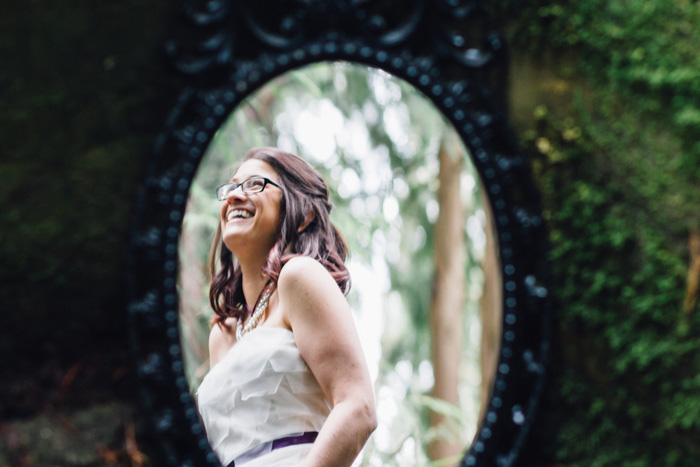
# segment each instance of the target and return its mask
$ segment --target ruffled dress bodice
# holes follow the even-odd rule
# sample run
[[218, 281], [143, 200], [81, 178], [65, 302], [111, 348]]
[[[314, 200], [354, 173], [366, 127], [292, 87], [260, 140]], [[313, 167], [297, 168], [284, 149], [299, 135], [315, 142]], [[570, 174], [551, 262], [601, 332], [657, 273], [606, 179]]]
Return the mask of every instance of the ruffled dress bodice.
[[230, 350], [226, 356], [209, 371], [198, 389], [198, 406], [210, 443], [224, 466], [246, 451], [268, 441], [299, 433], [320, 430], [330, 411], [330, 406], [326, 400], [319, 385], [301, 356], [295, 342], [293, 333], [285, 328], [261, 326], [244, 335]]

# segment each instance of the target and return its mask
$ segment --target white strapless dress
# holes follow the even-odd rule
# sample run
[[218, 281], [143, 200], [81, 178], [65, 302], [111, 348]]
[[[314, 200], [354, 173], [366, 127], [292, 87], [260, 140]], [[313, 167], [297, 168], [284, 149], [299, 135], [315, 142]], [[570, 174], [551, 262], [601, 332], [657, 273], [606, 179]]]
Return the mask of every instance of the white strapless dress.
[[[224, 467], [245, 452], [272, 440], [320, 430], [330, 412], [330, 405], [325, 398], [319, 385], [301, 356], [295, 342], [293, 333], [285, 328], [262, 326], [249, 332], [231, 348], [227, 355], [211, 369], [202, 382], [197, 393], [199, 410], [211, 445]], [[279, 466], [296, 466], [302, 463], [313, 444], [300, 444], [286, 447], [264, 454], [252, 461], [243, 463], [236, 462], [236, 467]]]

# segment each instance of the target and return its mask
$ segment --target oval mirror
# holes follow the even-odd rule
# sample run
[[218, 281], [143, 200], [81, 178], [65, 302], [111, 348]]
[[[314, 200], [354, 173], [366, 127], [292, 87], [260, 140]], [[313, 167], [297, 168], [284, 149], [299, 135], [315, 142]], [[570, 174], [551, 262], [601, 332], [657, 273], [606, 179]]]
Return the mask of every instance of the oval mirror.
[[183, 222], [179, 259], [180, 328], [186, 374], [193, 395], [209, 368], [207, 342], [212, 312], [208, 299], [207, 254], [217, 226], [220, 206], [213, 194], [251, 146], [274, 146], [305, 157], [329, 183], [334, 209], [331, 219], [344, 235], [351, 253], [349, 264], [353, 285], [349, 297], [377, 396], [378, 427], [356, 462], [360, 465], [427, 465], [430, 459], [455, 464], [476, 433], [481, 406], [489, 391], [498, 352], [498, 326], [500, 310], [490, 291], [497, 293], [501, 281], [493, 247], [486, 251], [486, 237], [494, 228], [487, 226], [478, 176], [457, 133], [431, 103], [408, 84], [377, 69], [337, 62], [315, 65], [292, 71], [272, 80], [248, 97], [218, 130], [194, 177]]
[[[464, 465], [510, 465], [516, 460], [533, 419], [543, 381], [548, 346], [546, 245], [538, 198], [528, 168], [482, 80], [481, 70], [502, 48], [497, 36], [489, 34], [481, 47], [459, 31], [478, 31], [474, 5], [457, 2], [289, 2], [263, 15], [265, 2], [218, 1], [187, 10], [185, 17], [195, 26], [179, 44], [169, 46], [181, 71], [193, 78], [183, 91], [156, 146], [138, 204], [130, 251], [130, 327], [145, 407], [162, 439], [166, 461], [180, 465], [220, 465], [209, 445], [191, 394], [206, 371], [207, 281], [200, 274], [215, 215], [212, 187], [227, 180], [233, 167], [247, 147], [270, 144], [303, 156], [322, 172], [331, 186], [336, 207], [334, 221], [349, 239], [354, 287], [350, 297], [375, 385], [379, 426], [358, 461], [361, 465], [422, 464], [430, 457]], [[440, 300], [442, 287], [449, 291], [453, 281], [463, 295]], [[440, 241], [440, 228], [464, 237]], [[444, 192], [449, 180], [458, 181], [458, 189]], [[440, 276], [440, 268], [448, 262], [453, 266]], [[364, 66], [338, 64], [338, 59]]]

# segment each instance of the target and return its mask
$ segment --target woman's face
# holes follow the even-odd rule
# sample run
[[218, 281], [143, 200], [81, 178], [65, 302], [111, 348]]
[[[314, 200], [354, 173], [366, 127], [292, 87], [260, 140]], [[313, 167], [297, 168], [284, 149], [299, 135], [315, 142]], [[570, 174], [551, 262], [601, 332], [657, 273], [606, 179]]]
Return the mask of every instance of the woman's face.
[[[244, 193], [241, 186], [229, 193], [227, 199], [221, 202], [220, 218], [223, 242], [230, 251], [240, 259], [247, 256], [258, 255], [266, 258], [279, 236], [281, 202], [283, 195], [282, 189], [268, 183], [262, 192], [254, 193]], [[279, 176], [270, 164], [252, 158], [241, 165], [230, 182], [238, 184], [252, 177], [265, 177], [278, 184], [280, 183]]]

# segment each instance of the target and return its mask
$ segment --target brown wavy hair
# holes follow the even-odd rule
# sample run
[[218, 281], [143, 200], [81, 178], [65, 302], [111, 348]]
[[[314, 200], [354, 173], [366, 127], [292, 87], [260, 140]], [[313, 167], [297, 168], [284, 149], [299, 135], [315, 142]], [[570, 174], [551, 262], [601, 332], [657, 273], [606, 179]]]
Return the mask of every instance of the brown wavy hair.
[[[318, 172], [305, 161], [299, 157], [276, 148], [264, 147], [250, 149], [242, 162], [254, 159], [269, 163], [276, 171], [284, 188], [280, 209], [279, 238], [271, 250], [266, 263], [262, 269], [262, 273], [276, 283], [282, 268], [291, 258], [298, 256], [308, 256], [317, 260], [329, 271], [343, 293], [348, 293], [350, 286], [350, 276], [345, 264], [348, 253], [347, 246], [341, 234], [331, 222], [329, 216], [333, 206], [329, 199], [328, 188]], [[222, 323], [228, 317], [243, 318], [246, 303], [242, 288], [242, 275], [239, 263], [223, 242], [221, 225], [219, 221], [209, 256], [209, 269], [212, 280], [209, 296], [211, 306], [215, 313], [212, 323]], [[297, 232], [310, 210], [316, 215], [304, 230]]]

